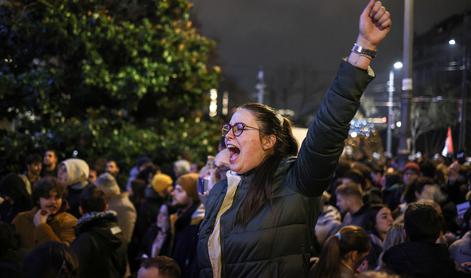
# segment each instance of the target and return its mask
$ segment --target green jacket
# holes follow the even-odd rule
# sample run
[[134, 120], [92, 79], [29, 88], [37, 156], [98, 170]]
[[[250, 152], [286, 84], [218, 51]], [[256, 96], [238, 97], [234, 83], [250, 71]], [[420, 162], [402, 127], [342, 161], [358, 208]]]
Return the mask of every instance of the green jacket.
[[[235, 194], [232, 207], [221, 216], [222, 277], [304, 277], [308, 275], [309, 267], [308, 263], [313, 245], [313, 229], [319, 213], [319, 197], [328, 185], [335, 169], [346, 139], [348, 135], [349, 125], [359, 106], [362, 93], [372, 78], [366, 71], [354, 67], [346, 62], [342, 62], [336, 78], [327, 93], [302, 145], [297, 158], [284, 158], [276, 172], [272, 190], [272, 203], [264, 206], [260, 211], [245, 227], [235, 226], [236, 215], [246, 195], [252, 178], [251, 174], [243, 176]], [[227, 182], [223, 181], [212, 189], [208, 198], [205, 217], [200, 227], [197, 254], [201, 277], [213, 277], [208, 251], [208, 239], [214, 227], [215, 219], [226, 193]]]

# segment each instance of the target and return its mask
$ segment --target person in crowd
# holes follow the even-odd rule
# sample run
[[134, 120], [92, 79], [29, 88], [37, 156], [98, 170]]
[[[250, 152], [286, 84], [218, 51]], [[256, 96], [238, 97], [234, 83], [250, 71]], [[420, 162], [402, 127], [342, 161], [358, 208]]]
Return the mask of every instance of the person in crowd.
[[[160, 228], [155, 238], [161, 245], [160, 247], [151, 247], [159, 249], [170, 240], [172, 248], [169, 255], [174, 258], [182, 270], [182, 277], [198, 277], [196, 258], [196, 250], [199, 226], [204, 216], [204, 209], [198, 197], [197, 190], [198, 174], [194, 173], [190, 173], [180, 176], [177, 180], [174, 189], [171, 194], [172, 198], [171, 207], [177, 211], [170, 216], [170, 219], [160, 218], [160, 222], [170, 221], [170, 225], [165, 225], [165, 223], [157, 223]], [[158, 234], [168, 234], [163, 227], [169, 227], [171, 232], [169, 237], [165, 238]]]
[[31, 154], [26, 157], [25, 161], [26, 171], [22, 174], [20, 176], [25, 184], [25, 187], [29, 195], [31, 196], [34, 183], [39, 180], [42, 168], [42, 160], [40, 155], [36, 154]]
[[343, 214], [345, 213], [342, 225], [354, 225], [359, 226], [363, 228], [367, 228], [367, 214], [369, 206], [364, 204], [362, 191], [359, 185], [350, 181], [339, 186], [336, 190], [337, 202], [337, 206]]
[[68, 159], [60, 163], [58, 170], [58, 178], [63, 185], [67, 187], [68, 194], [67, 195], [67, 200], [69, 207], [69, 212], [77, 218], [81, 217], [80, 216], [79, 207], [79, 201], [80, 195], [84, 188], [90, 185], [88, 181], [89, 175], [89, 166], [85, 161], [80, 159], [72, 158], [73, 159]]
[[357, 226], [344, 226], [334, 235], [329, 238], [325, 243], [322, 249], [318, 262], [313, 266], [312, 277], [319, 278], [347, 278], [354, 277], [358, 273], [357, 270], [365, 259], [369, 252], [371, 246], [368, 234], [361, 228]]
[[66, 212], [67, 203], [63, 199], [65, 191], [64, 187], [57, 178], [51, 177], [46, 177], [39, 180], [35, 185], [32, 196], [33, 202], [35, 206], [32, 210], [20, 213], [14, 218], [12, 222], [15, 226], [20, 238], [21, 247], [27, 249], [31, 249], [40, 244], [46, 241], [55, 241], [64, 243], [69, 246], [75, 238], [74, 226], [76, 226], [77, 220], [74, 216]]
[[109, 209], [117, 213], [117, 220], [120, 227], [122, 231], [122, 238], [126, 245], [130, 243], [136, 222], [137, 214], [135, 208], [129, 199], [128, 194], [125, 192], [121, 193], [120, 188], [115, 179], [110, 173], [104, 173], [99, 176], [95, 183], [98, 189], [102, 190], [108, 200]]
[[58, 159], [56, 151], [52, 149], [49, 149], [45, 151], [43, 158], [43, 164], [41, 176], [43, 177], [47, 176], [51, 176], [56, 177], [57, 175], [57, 169]]
[[410, 191], [410, 189], [421, 174], [419, 165], [414, 162], [407, 162], [402, 170], [402, 183], [393, 184], [392, 186], [387, 188], [385, 192], [383, 192], [384, 196], [384, 201], [396, 210], [394, 215], [397, 217], [399, 214], [403, 214], [406, 208], [406, 203], [413, 202], [413, 200], [409, 201], [406, 199], [409, 197], [405, 197], [406, 192]]
[[129, 172], [128, 179], [126, 185], [126, 191], [130, 193], [131, 189], [132, 181], [136, 179], [140, 171], [141, 171], [146, 167], [150, 165], [153, 165], [152, 161], [149, 157], [145, 156], [140, 156], [137, 160], [135, 165], [133, 166]]
[[408, 204], [419, 201], [425, 200], [430, 201], [435, 203], [442, 214], [441, 209], [436, 201], [441, 198], [442, 194], [441, 195], [440, 189], [434, 180], [430, 178], [426, 177], [418, 177], [411, 185], [407, 187], [404, 193], [404, 203], [401, 203], [398, 208], [400, 212], [396, 212], [398, 215], [395, 220], [396, 223], [401, 223], [404, 219], [404, 213], [407, 208]]
[[226, 159], [230, 167], [227, 180], [221, 185], [215, 185], [209, 194], [206, 204], [207, 214], [201, 225], [199, 235], [198, 256], [201, 277], [272, 277], [303, 277], [309, 272], [309, 260], [314, 243], [312, 232], [320, 207], [320, 196], [329, 184], [348, 134], [348, 125], [358, 109], [361, 94], [371, 79], [368, 70], [374, 52], [367, 51], [371, 56], [366, 55], [364, 49], [374, 50], [389, 32], [391, 22], [390, 15], [380, 3], [371, 0], [360, 16], [360, 32], [357, 38], [357, 44], [347, 59], [342, 62], [336, 78], [327, 93], [302, 145], [297, 158], [292, 157], [298, 153], [297, 142], [293, 136], [290, 121], [268, 106], [260, 104], [245, 104], [236, 110], [228, 124], [223, 125], [222, 131], [226, 144]]
[[19, 248], [19, 239], [17, 234], [13, 225], [6, 223], [0, 221], [0, 277], [11, 278], [21, 278], [21, 263], [22, 257]]
[[329, 204], [330, 194], [324, 192], [321, 198], [321, 212], [318, 218], [317, 222], [315, 226], [315, 235], [318, 243], [321, 247], [327, 239], [332, 235], [336, 233], [341, 226], [341, 215], [339, 211], [333, 206]]
[[190, 173], [191, 165], [191, 163], [187, 160], [181, 159], [174, 162], [174, 166], [173, 168], [175, 177], [177, 178], [185, 174]]
[[388, 168], [385, 175], [383, 177], [383, 187], [382, 191], [383, 199], [384, 203], [393, 211], [395, 210], [400, 203], [401, 198], [403, 191], [403, 186], [400, 182], [400, 174], [393, 168]]
[[383, 243], [386, 238], [387, 234], [391, 228], [394, 220], [392, 216], [391, 210], [385, 205], [381, 204], [376, 204], [371, 206], [368, 210], [367, 215], [367, 224], [366, 231], [369, 233], [372, 247], [367, 258], [368, 260], [368, 269], [376, 269], [378, 265], [378, 259], [383, 250]]
[[122, 231], [117, 222], [116, 212], [108, 210], [108, 206], [104, 192], [95, 187], [87, 187], [82, 192], [80, 198], [80, 211], [84, 214], [78, 221], [76, 229], [77, 238], [72, 245], [72, 251], [78, 258], [80, 266], [79, 271], [79, 277], [123, 277], [126, 271], [126, 244], [123, 239]]
[[79, 267], [79, 263], [77, 258], [71, 251], [70, 247], [62, 243], [50, 241], [40, 245], [26, 256], [23, 262], [23, 278], [49, 278], [53, 277], [58, 278], [74, 278], [78, 277]]
[[462, 238], [456, 241], [449, 246], [450, 257], [454, 260], [456, 266], [459, 271], [467, 273], [471, 273], [471, 228], [470, 230], [471, 224], [471, 209], [468, 209], [464, 215], [463, 220], [465, 224], [466, 222], [467, 231]]
[[137, 278], [181, 278], [181, 270], [177, 263], [171, 258], [164, 256], [157, 256], [159, 257], [149, 258], [143, 261], [139, 270], [137, 274]]
[[385, 269], [389, 270], [399, 275], [407, 277], [455, 277], [455, 269], [453, 261], [451, 259], [446, 245], [436, 243], [441, 233], [443, 222], [441, 216], [435, 208], [430, 205], [423, 203], [411, 203], [408, 207], [405, 213], [404, 222], [404, 227], [407, 241], [392, 247], [385, 252], [382, 258], [384, 263]]
[[1, 179], [0, 184], [0, 220], [5, 222], [10, 223], [19, 212], [30, 210], [32, 207], [31, 197], [28, 193], [26, 189], [24, 181], [17, 174], [11, 173]]
[[386, 236], [383, 242], [383, 248], [382, 252], [378, 258], [377, 269], [385, 269], [384, 264], [382, 258], [385, 252], [391, 248], [392, 247], [402, 243], [406, 241], [406, 236], [404, 228], [403, 223], [399, 223], [401, 224], [393, 224], [392, 226], [386, 235]]
[[[129, 252], [131, 258], [141, 257], [139, 256], [144, 253], [149, 254], [150, 246], [151, 245], [156, 232], [156, 221], [161, 205], [168, 201], [171, 189], [173, 185], [173, 181], [171, 177], [163, 173], [159, 173], [157, 168], [153, 166], [148, 166], [139, 174], [137, 179], [133, 181], [133, 198], [141, 195], [141, 200], [137, 203], [135, 198], [137, 213], [137, 220]], [[134, 262], [133, 267], [138, 267], [138, 262]], [[137, 188], [138, 182], [142, 181], [139, 186]], [[139, 191], [143, 192], [140, 195]], [[144, 180], [145, 180], [149, 183], [147, 184]]]
[[110, 174], [116, 179], [118, 177], [120, 170], [120, 169], [116, 161], [114, 160], [108, 160], [106, 164], [106, 169], [105, 171]]
[[97, 171], [94, 169], [90, 168], [89, 171], [88, 183], [91, 184], [95, 184], [97, 177]]

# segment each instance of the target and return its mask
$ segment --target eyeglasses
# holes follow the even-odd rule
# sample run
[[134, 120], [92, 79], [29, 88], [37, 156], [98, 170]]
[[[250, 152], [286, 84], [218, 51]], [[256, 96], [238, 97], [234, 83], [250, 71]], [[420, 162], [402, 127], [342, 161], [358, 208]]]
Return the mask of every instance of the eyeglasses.
[[221, 129], [222, 135], [224, 138], [231, 129], [233, 133], [235, 137], [236, 137], [240, 136], [243, 132], [245, 130], [261, 130], [258, 128], [252, 127], [245, 124], [245, 123], [239, 123], [241, 122], [236, 123], [232, 124], [234, 125], [228, 124], [224, 124]]

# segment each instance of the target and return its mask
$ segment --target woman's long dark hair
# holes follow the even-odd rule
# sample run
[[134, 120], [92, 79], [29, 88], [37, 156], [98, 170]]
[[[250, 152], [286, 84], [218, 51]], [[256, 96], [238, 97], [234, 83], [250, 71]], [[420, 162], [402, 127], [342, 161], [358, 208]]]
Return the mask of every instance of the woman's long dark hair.
[[278, 167], [281, 160], [287, 157], [296, 155], [298, 150], [298, 144], [292, 133], [291, 122], [286, 118], [278, 114], [271, 107], [258, 103], [249, 103], [238, 108], [250, 111], [255, 116], [260, 128], [260, 141], [264, 136], [275, 135], [276, 141], [272, 153], [267, 156], [261, 164], [254, 169], [253, 178], [247, 194], [237, 215], [236, 224], [246, 225], [259, 211], [267, 202], [271, 202], [272, 184], [275, 172]]
[[370, 239], [368, 235], [361, 227], [355, 226], [345, 226], [339, 230], [336, 234], [328, 238], [323, 247], [318, 262], [314, 267], [313, 277], [332, 278], [341, 278], [340, 268], [340, 264], [347, 254], [353, 251], [356, 251], [360, 253], [365, 253], [369, 251], [371, 247]]

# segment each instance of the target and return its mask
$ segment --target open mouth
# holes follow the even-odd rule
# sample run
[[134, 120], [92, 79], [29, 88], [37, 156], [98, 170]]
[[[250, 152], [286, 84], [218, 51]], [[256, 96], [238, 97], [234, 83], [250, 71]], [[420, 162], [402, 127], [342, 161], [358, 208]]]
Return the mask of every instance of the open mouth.
[[226, 146], [230, 152], [230, 156], [229, 161], [230, 163], [234, 163], [237, 159], [238, 158], [240, 153], [240, 149], [237, 147], [233, 145]]

